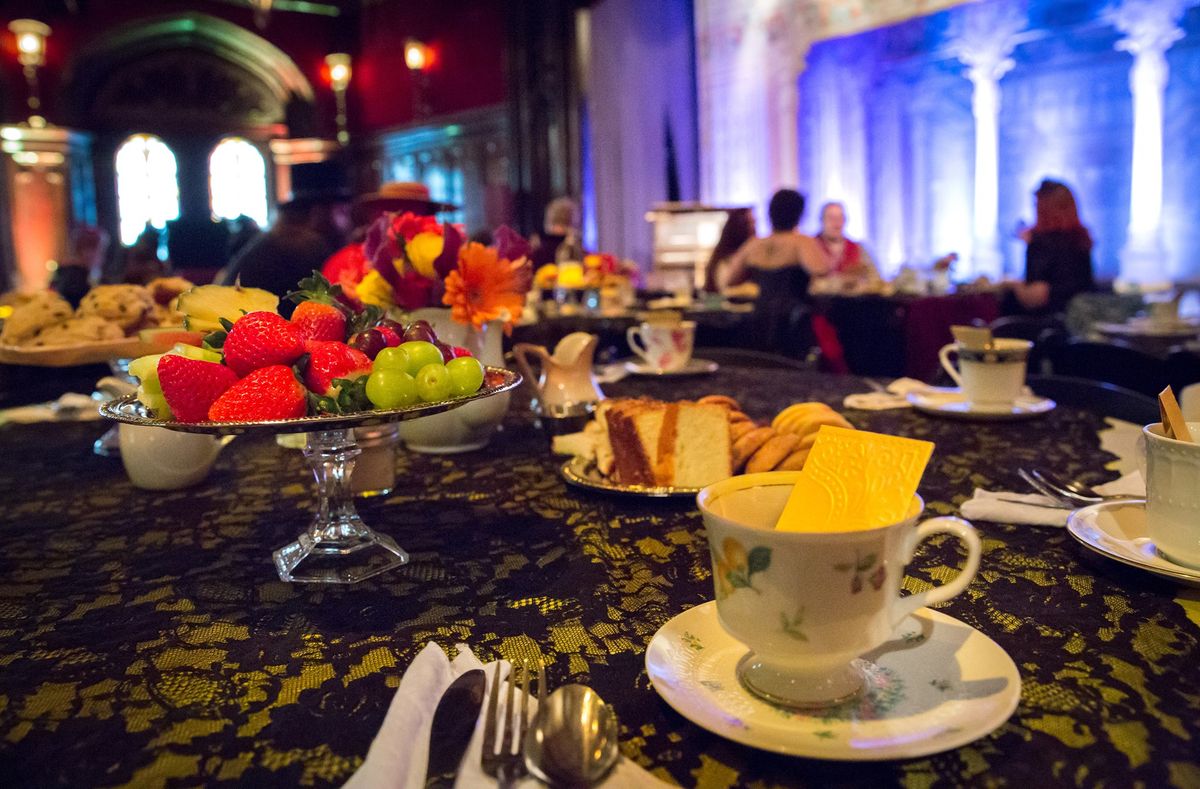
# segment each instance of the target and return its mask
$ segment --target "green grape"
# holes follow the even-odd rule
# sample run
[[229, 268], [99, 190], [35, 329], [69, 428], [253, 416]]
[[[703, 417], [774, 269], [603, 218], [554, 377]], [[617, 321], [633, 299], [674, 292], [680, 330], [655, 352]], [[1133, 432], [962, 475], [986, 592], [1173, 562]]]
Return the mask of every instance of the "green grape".
[[137, 395], [138, 399], [145, 407], [153, 412], [155, 418], [160, 419], [172, 419], [172, 414], [167, 402], [161, 391], [157, 393], [149, 391], [143, 385], [138, 388]]
[[368, 400], [377, 408], [387, 410], [412, 405], [418, 401], [418, 389], [415, 379], [405, 371], [389, 368], [375, 368], [368, 378], [365, 389]]
[[388, 347], [379, 351], [374, 360], [372, 369], [376, 370], [383, 369], [392, 369], [408, 373], [409, 371], [409, 361], [407, 353], [401, 345], [400, 347]]
[[435, 402], [445, 400], [451, 396], [451, 378], [445, 365], [439, 362], [427, 364], [419, 370], [416, 376], [416, 382], [417, 392], [421, 400], [425, 402]]
[[471, 357], [459, 357], [453, 359], [445, 365], [451, 380], [451, 394], [456, 397], [468, 396], [478, 391], [484, 382], [484, 368], [477, 358]]
[[425, 341], [410, 341], [401, 344], [398, 348], [406, 353], [408, 361], [408, 372], [415, 376], [426, 366], [435, 363], [441, 365], [443, 361], [442, 353], [435, 344]]

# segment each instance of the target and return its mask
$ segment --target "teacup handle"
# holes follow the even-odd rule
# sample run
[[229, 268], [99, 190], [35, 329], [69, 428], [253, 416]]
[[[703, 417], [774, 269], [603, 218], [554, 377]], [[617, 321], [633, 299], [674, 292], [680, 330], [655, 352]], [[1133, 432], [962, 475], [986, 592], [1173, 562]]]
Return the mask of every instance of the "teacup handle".
[[976, 574], [980, 563], [982, 547], [978, 534], [971, 524], [962, 518], [945, 516], [932, 518], [921, 523], [909, 536], [904, 552], [906, 566], [912, 559], [919, 543], [936, 533], [947, 533], [958, 537], [967, 547], [967, 558], [965, 564], [956, 578], [950, 582], [926, 591], [900, 599], [893, 607], [893, 626], [897, 625], [906, 617], [922, 607], [947, 601], [964, 591]]
[[950, 360], [950, 355], [957, 352], [957, 346], [954, 342], [942, 347], [939, 352], [939, 359], [942, 367], [961, 389], [963, 382], [959, 372]]
[[626, 336], [627, 342], [633, 352], [646, 361], [650, 361], [650, 355], [647, 347], [641, 337], [641, 326], [630, 326], [627, 330]]

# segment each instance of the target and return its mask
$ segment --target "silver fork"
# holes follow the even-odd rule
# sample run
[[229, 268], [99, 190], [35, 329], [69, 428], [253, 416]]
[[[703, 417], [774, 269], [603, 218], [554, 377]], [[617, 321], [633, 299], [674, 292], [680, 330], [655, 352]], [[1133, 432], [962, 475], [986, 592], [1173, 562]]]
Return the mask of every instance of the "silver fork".
[[1090, 488], [1085, 488], [1071, 484], [1065, 484], [1048, 473], [1036, 469], [1028, 470], [1021, 468], [1017, 472], [1029, 485], [1042, 494], [1054, 499], [1063, 505], [1073, 509], [1103, 502], [1129, 500], [1137, 497], [1116, 495], [1108, 496], [1100, 494]]
[[[527, 772], [524, 764], [523, 751], [524, 738], [530, 722], [531, 674], [529, 661], [522, 659], [519, 664], [510, 662], [510, 670], [506, 679], [505, 700], [501, 708], [500, 699], [499, 663], [493, 681], [485, 714], [484, 737], [482, 747], [481, 766], [485, 773], [497, 778], [500, 787], [510, 787]], [[546, 685], [544, 667], [540, 658], [536, 663], [539, 705], [546, 699]], [[519, 691], [520, 697], [518, 717], [514, 722], [515, 696]], [[518, 664], [524, 681], [521, 688], [517, 689]]]

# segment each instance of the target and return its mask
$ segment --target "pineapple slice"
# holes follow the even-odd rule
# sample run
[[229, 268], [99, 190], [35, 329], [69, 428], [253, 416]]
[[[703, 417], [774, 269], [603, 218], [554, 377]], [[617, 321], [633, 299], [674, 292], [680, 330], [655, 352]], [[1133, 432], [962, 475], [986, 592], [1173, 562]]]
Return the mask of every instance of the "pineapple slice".
[[220, 318], [234, 322], [244, 314], [257, 311], [276, 312], [279, 301], [277, 296], [265, 290], [238, 286], [203, 285], [194, 288], [180, 295], [177, 309], [185, 315], [185, 327], [190, 331], [208, 332], [221, 330]]

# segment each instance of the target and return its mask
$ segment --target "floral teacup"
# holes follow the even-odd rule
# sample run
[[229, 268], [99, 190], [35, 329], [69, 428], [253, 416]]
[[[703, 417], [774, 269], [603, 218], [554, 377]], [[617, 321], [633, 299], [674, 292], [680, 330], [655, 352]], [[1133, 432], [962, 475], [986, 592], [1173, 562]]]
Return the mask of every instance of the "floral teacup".
[[[819, 708], [851, 699], [862, 691], [864, 678], [854, 659], [885, 642], [903, 618], [922, 607], [948, 600], [964, 590], [979, 568], [981, 540], [970, 524], [958, 518], [938, 517], [916, 524], [925, 504], [914, 495], [907, 519], [871, 530], [812, 533], [776, 531], [774, 527], [801, 472], [775, 472], [734, 477], [704, 488], [698, 497], [711, 551], [719, 621], [728, 633], [751, 649], [738, 665], [739, 679], [749, 691], [773, 703], [800, 709]], [[903, 598], [898, 595], [904, 571], [918, 544], [930, 535], [943, 532], [955, 535], [967, 546], [967, 560], [958, 576], [947, 584]]]

